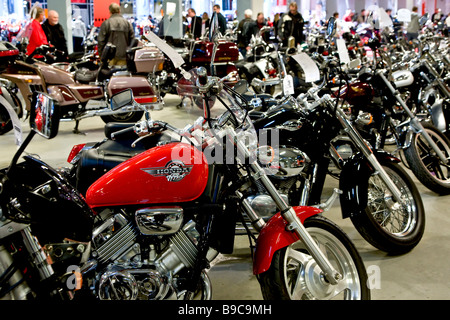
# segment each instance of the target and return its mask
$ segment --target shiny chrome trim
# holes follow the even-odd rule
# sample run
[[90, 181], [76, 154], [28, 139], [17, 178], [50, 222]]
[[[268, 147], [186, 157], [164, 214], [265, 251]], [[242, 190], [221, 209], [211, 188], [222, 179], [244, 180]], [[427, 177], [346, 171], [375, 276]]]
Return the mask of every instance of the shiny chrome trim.
[[141, 233], [145, 235], [168, 235], [176, 233], [180, 228], [183, 221], [183, 209], [180, 207], [156, 207], [152, 208], [144, 208], [136, 211], [135, 216], [135, 220], [138, 227]]

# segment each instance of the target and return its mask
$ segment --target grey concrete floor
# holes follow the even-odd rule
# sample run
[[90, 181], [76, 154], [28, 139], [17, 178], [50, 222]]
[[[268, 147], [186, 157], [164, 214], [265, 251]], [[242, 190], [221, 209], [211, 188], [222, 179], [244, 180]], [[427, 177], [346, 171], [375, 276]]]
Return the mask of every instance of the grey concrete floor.
[[[341, 227], [353, 241], [361, 255], [372, 279], [379, 279], [372, 290], [372, 298], [376, 300], [443, 300], [450, 299], [450, 281], [447, 273], [450, 269], [450, 196], [439, 196], [426, 188], [408, 171], [417, 185], [422, 196], [426, 212], [426, 226], [424, 236], [416, 248], [407, 254], [399, 256], [389, 256], [371, 246], [361, 237], [348, 219], [342, 220], [338, 200], [325, 215]], [[237, 236], [234, 253], [230, 255], [221, 255], [214, 261], [214, 265], [209, 271], [213, 289], [213, 300], [249, 300], [262, 298], [258, 282], [252, 274], [252, 266], [247, 236]], [[55, 167], [70, 166], [65, 160], [74, 145], [86, 142], [98, 141], [104, 138], [103, 131], [104, 124], [100, 118], [90, 118], [81, 121], [80, 126], [83, 135], [71, 133], [75, 122], [61, 122], [58, 136], [51, 140], [36, 136], [26, 151], [38, 155], [42, 160]], [[152, 112], [152, 118], [166, 121], [180, 128], [193, 121], [203, 113], [197, 107], [177, 109], [175, 105], [181, 100], [176, 96], [168, 95], [166, 99], [166, 107], [162, 110]], [[0, 137], [0, 167], [8, 165], [17, 148], [14, 143], [14, 137], [12, 132]], [[336, 186], [336, 181], [331, 180], [326, 183], [325, 195]], [[29, 130], [27, 122], [22, 122], [25, 136]], [[214, 113], [220, 113], [220, 109], [213, 108]]]

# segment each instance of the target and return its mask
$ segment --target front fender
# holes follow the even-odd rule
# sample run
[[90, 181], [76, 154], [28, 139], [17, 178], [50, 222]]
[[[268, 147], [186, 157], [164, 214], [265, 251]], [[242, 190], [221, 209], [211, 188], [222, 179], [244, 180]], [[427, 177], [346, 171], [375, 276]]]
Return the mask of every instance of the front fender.
[[[273, 256], [275, 252], [299, 240], [299, 238], [296, 233], [286, 230], [287, 223], [279, 212], [272, 217], [262, 229], [257, 240], [256, 248], [253, 263], [253, 272], [255, 275], [260, 274], [268, 270], [270, 267]], [[302, 224], [308, 218], [322, 212], [322, 210], [314, 207], [304, 206], [293, 207]]]
[[[359, 152], [345, 163], [340, 175], [339, 182], [339, 187], [342, 192], [340, 200], [343, 219], [364, 211], [367, 206], [368, 198], [368, 184], [370, 176], [373, 174], [374, 170], [366, 158]], [[378, 161], [381, 164], [389, 162], [399, 163], [401, 160], [395, 157], [391, 154], [383, 150], [375, 150], [374, 153]]]

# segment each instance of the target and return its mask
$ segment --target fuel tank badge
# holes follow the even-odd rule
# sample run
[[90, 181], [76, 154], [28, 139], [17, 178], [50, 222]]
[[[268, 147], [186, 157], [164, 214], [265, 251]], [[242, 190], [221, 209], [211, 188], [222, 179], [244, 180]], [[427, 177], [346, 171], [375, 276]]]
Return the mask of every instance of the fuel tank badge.
[[151, 175], [155, 177], [160, 177], [165, 176], [168, 182], [176, 182], [180, 181], [184, 178], [190, 173], [193, 166], [191, 165], [186, 165], [182, 162], [178, 160], [173, 160], [166, 163], [165, 167], [149, 168], [140, 169]]

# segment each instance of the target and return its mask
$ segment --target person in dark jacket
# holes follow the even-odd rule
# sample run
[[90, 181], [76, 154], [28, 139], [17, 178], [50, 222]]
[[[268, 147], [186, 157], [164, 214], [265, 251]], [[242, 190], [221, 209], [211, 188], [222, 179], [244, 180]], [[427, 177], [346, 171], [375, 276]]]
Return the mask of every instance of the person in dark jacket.
[[295, 46], [302, 43], [304, 39], [303, 38], [303, 34], [304, 20], [301, 14], [297, 11], [297, 3], [293, 2], [289, 6], [289, 12], [285, 13], [282, 17], [280, 23], [280, 29], [278, 33], [282, 40], [283, 46], [288, 46], [289, 37], [293, 37], [295, 40]]
[[189, 27], [189, 33], [194, 36], [192, 37], [196, 40], [197, 40], [201, 37], [202, 33], [202, 18], [198, 16], [196, 16], [196, 12], [193, 8], [189, 8], [188, 11], [188, 15], [191, 19], [191, 21]]
[[64, 32], [63, 28], [59, 22], [59, 16], [58, 12], [54, 10], [50, 10], [48, 13], [48, 17], [41, 26], [43, 30], [46, 35], [48, 43], [53, 46], [59, 51], [56, 53], [57, 61], [66, 61], [68, 54], [67, 43]]
[[131, 23], [124, 18], [120, 13], [120, 6], [116, 3], [112, 3], [109, 7], [110, 17], [101, 24], [100, 30], [98, 36], [98, 49], [100, 56], [106, 44], [111, 43], [116, 46], [116, 54], [114, 59], [109, 62], [110, 65], [117, 65], [119, 66], [126, 65], [126, 51], [131, 42], [134, 38], [134, 31]]
[[218, 24], [220, 33], [223, 35], [225, 34], [227, 27], [227, 23], [226, 19], [220, 11], [220, 6], [216, 4], [216, 5], [213, 6], [213, 9], [217, 16], [218, 20]]
[[251, 29], [253, 29], [254, 20], [252, 18], [252, 10], [248, 9], [244, 11], [244, 19], [241, 20], [238, 25], [237, 32], [237, 43], [239, 51], [240, 51], [244, 58], [246, 57], [247, 48], [249, 45], [251, 38], [251, 33], [252, 35]]

